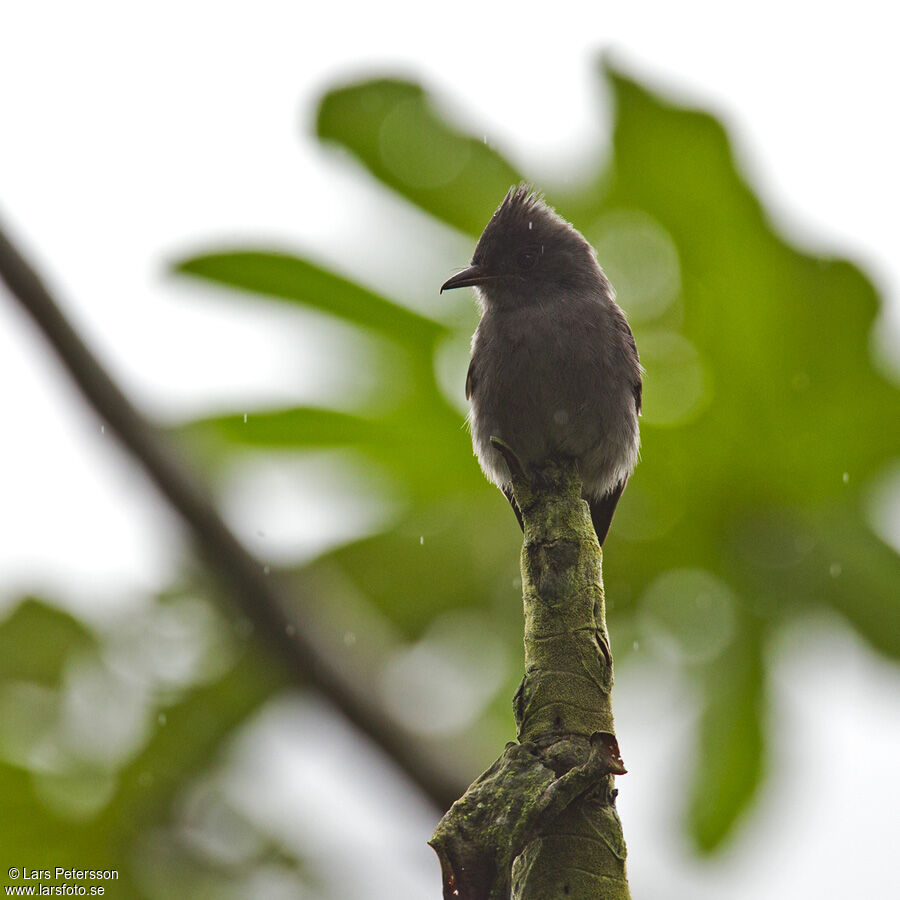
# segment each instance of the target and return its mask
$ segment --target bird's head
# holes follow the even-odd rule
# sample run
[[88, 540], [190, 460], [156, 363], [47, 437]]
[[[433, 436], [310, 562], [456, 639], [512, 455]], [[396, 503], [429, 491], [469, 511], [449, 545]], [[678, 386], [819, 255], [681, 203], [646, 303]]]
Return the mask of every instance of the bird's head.
[[609, 291], [609, 285], [596, 260], [593, 249], [580, 233], [553, 210], [527, 184], [511, 188], [485, 228], [477, 244], [470, 267], [453, 276], [441, 286], [441, 291], [475, 285], [485, 306], [509, 307], [527, 305], [534, 302], [547, 302], [573, 292]]

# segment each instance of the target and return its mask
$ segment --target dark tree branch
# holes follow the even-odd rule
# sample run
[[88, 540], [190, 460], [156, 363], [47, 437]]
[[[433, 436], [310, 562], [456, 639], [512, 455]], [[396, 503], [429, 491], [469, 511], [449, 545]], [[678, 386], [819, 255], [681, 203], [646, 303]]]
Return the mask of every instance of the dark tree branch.
[[298, 681], [321, 692], [354, 725], [380, 747], [440, 809], [447, 809], [458, 794], [458, 788], [415, 744], [415, 739], [399, 730], [341, 675], [333, 655], [324, 653], [287, 614], [288, 599], [273, 578], [228, 528], [207, 492], [173, 452], [158, 430], [137, 410], [99, 362], [63, 314], [39, 277], [0, 228], [0, 278], [41, 331], [90, 406], [107, 424], [128, 452], [139, 462], [156, 487], [181, 517], [206, 565]]

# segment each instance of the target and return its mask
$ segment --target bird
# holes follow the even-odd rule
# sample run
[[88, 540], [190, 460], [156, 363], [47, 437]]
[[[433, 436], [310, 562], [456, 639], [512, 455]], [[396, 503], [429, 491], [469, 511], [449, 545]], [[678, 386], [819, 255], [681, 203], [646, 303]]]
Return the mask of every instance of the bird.
[[470, 406], [469, 420], [474, 452], [487, 479], [498, 486], [509, 501], [523, 530], [522, 516], [514, 497], [509, 467], [490, 438], [498, 438], [514, 452], [525, 471], [535, 471], [548, 461], [575, 461], [599, 545], [605, 542], [617, 504], [639, 458], [643, 371], [632, 331], [590, 243], [527, 183], [511, 187], [479, 238], [470, 265], [447, 280], [439, 291], [474, 286], [482, 316], [473, 336], [465, 390]]

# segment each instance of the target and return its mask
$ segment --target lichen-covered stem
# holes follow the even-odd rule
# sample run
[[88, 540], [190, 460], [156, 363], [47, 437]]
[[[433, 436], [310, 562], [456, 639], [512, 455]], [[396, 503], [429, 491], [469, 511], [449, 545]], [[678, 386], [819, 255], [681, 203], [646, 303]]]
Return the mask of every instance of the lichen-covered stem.
[[606, 631], [600, 550], [581, 492], [581, 483], [574, 466], [550, 464], [539, 473], [523, 473], [512, 451], [498, 443], [508, 462], [525, 527], [522, 567], [525, 620], [525, 675], [514, 702], [519, 743], [510, 743], [500, 758], [475, 782], [442, 819], [431, 842], [440, 859], [446, 900], [628, 900], [630, 895], [625, 874], [625, 846], [615, 804], [614, 775], [625, 773], [614, 734], [611, 708], [612, 660]]
[[[514, 704], [520, 742], [534, 742], [549, 751], [574, 744], [573, 756], [582, 757], [593, 733], [615, 734], [610, 695], [613, 679], [612, 657], [606, 626], [601, 562], [602, 556], [581, 491], [581, 482], [573, 466], [545, 468], [537, 486], [520, 476], [515, 479], [516, 494], [526, 527], [522, 558], [523, 596], [525, 619], [525, 674]], [[604, 898], [624, 900], [630, 896], [625, 873], [625, 844], [615, 804], [614, 774], [609, 773], [569, 804], [518, 857], [513, 867], [512, 896], [516, 900], [563, 898]]]
[[543, 742], [558, 734], [588, 738], [596, 731], [613, 732], [610, 692], [612, 683], [612, 664], [606, 627], [600, 551], [585, 504], [580, 498], [580, 482], [574, 472], [561, 469], [545, 474], [549, 484], [539, 492], [524, 484], [519, 490], [526, 526], [521, 564], [523, 581], [525, 674], [515, 707], [519, 739]]

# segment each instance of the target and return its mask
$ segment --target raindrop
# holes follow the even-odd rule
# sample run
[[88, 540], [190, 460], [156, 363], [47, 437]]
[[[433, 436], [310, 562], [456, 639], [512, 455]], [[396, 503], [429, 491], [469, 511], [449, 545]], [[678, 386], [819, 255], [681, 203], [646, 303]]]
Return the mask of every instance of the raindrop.
[[849, 482], [850, 477], [848, 472], [844, 472], [842, 476], [842, 480], [844, 484], [848, 484]]
[[165, 713], [160, 713], [157, 718], [157, 721], [160, 726], [165, 726], [167, 722], [167, 718]]
[[245, 413], [243, 415], [243, 423], [246, 424], [248, 419], [248, 415], [249, 414]]
[[633, 650], [636, 651], [639, 649], [639, 643], [638, 641], [634, 641], [633, 644]]
[[287, 635], [291, 636], [295, 635], [296, 631], [294, 624], [288, 624], [285, 629]]
[[100, 424], [100, 432], [101, 434], [105, 434], [105, 425]]
[[264, 575], [268, 576], [270, 573], [270, 566], [266, 565], [263, 570]]
[[841, 575], [842, 571], [842, 567], [841, 563], [837, 562], [833, 562], [829, 568], [829, 573], [832, 578], [837, 578]]
[[349, 631], [345, 633], [343, 638], [345, 645], [350, 646], [354, 645], [357, 639], [355, 633]]
[[424, 545], [424, 536], [420, 536], [419, 542], [420, 544], [421, 545], [419, 546]]

